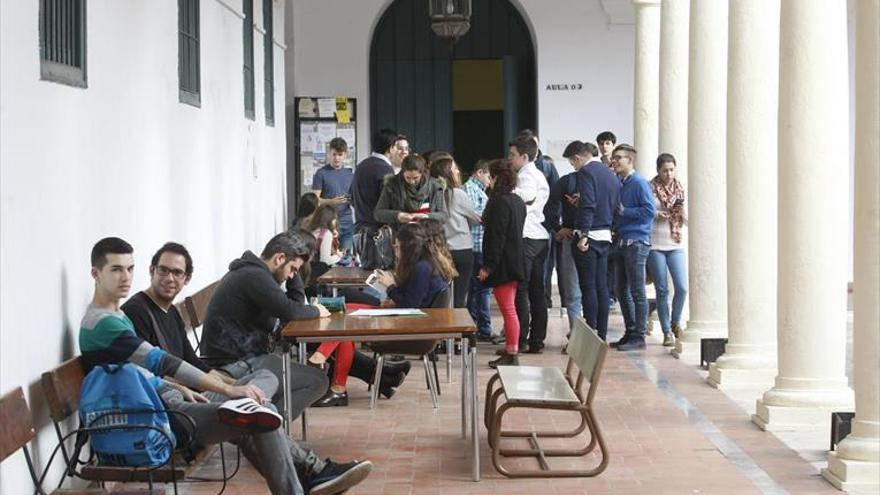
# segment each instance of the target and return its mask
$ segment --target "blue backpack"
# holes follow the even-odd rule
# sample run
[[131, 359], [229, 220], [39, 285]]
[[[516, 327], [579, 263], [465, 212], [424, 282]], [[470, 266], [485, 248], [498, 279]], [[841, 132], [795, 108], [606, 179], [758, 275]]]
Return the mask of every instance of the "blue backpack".
[[79, 410], [82, 427], [88, 429], [92, 451], [97, 455], [101, 464], [127, 466], [157, 466], [167, 463], [175, 447], [176, 441], [163, 403], [151, 383], [130, 363], [97, 365], [86, 376], [82, 385]]

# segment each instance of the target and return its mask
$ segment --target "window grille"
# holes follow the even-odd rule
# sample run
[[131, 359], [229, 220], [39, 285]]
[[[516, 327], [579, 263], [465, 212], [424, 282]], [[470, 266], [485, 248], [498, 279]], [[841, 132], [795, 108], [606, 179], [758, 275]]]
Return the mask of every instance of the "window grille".
[[200, 22], [199, 18], [200, 6], [199, 0], [178, 0], [179, 42], [179, 98], [181, 102], [195, 106], [200, 108]]
[[264, 40], [264, 85], [266, 124], [270, 126], [274, 126], [274, 83], [273, 34], [273, 17], [272, 0], [263, 0], [263, 22], [265, 31]]
[[39, 29], [41, 79], [84, 88], [87, 87], [86, 68], [86, 0], [40, 0]]

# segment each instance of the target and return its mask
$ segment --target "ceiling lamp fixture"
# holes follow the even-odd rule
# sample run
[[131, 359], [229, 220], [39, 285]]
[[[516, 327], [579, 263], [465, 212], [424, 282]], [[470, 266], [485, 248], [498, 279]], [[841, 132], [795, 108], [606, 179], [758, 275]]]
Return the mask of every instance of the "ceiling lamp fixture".
[[467, 33], [470, 27], [471, 5], [471, 0], [428, 0], [429, 4], [429, 12], [431, 19], [431, 28], [436, 35], [442, 38], [448, 39], [451, 43], [455, 43], [458, 39]]

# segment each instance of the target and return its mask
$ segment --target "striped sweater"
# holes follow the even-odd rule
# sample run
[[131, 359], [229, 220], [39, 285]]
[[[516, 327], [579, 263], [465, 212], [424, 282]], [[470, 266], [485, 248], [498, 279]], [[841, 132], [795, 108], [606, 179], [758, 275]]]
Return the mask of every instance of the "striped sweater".
[[133, 322], [122, 312], [90, 304], [82, 320], [79, 336], [79, 344], [83, 362], [87, 371], [96, 365], [130, 362], [140, 367], [143, 372], [157, 389], [161, 383], [160, 377], [172, 377], [179, 382], [192, 388], [197, 387], [204, 372], [140, 338], [135, 332]]

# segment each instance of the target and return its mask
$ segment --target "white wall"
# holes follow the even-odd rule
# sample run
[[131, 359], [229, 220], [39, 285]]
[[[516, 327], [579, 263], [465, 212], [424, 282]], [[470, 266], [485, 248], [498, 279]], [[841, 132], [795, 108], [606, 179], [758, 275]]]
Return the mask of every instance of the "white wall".
[[[263, 106], [263, 35], [255, 30], [256, 121], [243, 118], [242, 21], [240, 2], [201, 1], [201, 109], [178, 103], [177, 1], [93, 0], [87, 6], [88, 89], [81, 89], [39, 80], [38, 2], [0, 2], [0, 276], [0, 394], [22, 385], [38, 421], [37, 464], [43, 466], [55, 442], [38, 388], [39, 374], [78, 353], [77, 334], [80, 317], [93, 292], [88, 268], [90, 247], [100, 237], [117, 234], [134, 244], [137, 266], [134, 288], [145, 288], [148, 283], [147, 265], [153, 252], [165, 241], [174, 240], [187, 244], [195, 259], [195, 274], [187, 294], [223, 275], [229, 261], [246, 249], [260, 250], [268, 238], [284, 228], [285, 183], [284, 54], [281, 42], [275, 46], [275, 127], [266, 127]], [[30, 493], [30, 480], [21, 454], [16, 454], [0, 467], [0, 494]], [[275, 39], [284, 39], [284, 1], [275, 1]], [[262, 25], [261, 1], [255, 2], [255, 24]]]
[[[632, 141], [632, 98], [634, 51], [634, 27], [630, 25], [612, 25], [599, 0], [512, 0], [531, 28], [536, 48], [538, 91], [538, 127], [545, 151], [555, 156], [562, 173], [568, 165], [561, 157], [560, 144], [576, 139], [593, 141], [600, 130], [612, 129], [623, 141]], [[381, 15], [392, 0], [287, 0], [293, 11], [294, 55], [296, 62], [291, 83], [295, 96], [354, 96], [358, 101], [358, 149], [360, 160], [369, 153], [369, 87], [369, 52], [373, 31]], [[546, 84], [583, 83], [582, 91], [546, 91]]]

